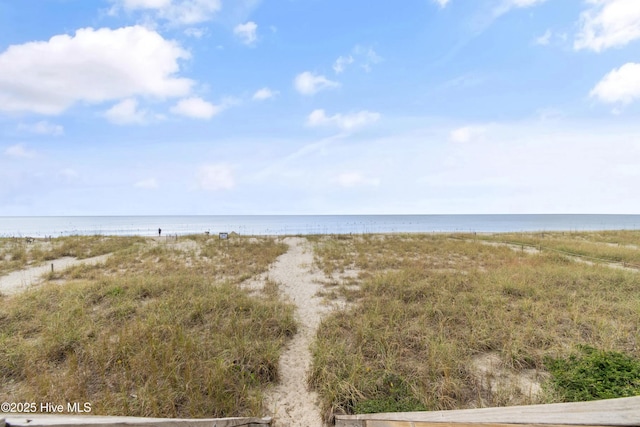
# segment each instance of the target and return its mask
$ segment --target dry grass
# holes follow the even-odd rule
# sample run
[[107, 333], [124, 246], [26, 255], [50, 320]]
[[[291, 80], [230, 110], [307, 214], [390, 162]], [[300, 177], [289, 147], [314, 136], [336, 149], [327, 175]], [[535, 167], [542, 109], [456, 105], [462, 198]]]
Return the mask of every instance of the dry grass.
[[526, 245], [544, 249], [550, 249], [592, 258], [598, 258], [602, 260], [630, 264], [640, 267], [640, 231], [602, 231], [598, 232], [549, 232], [527, 233], [501, 233], [488, 236], [480, 236], [486, 240]]
[[281, 301], [275, 285], [258, 297], [252, 297], [238, 286], [243, 277], [263, 271], [287, 246], [270, 239], [247, 240], [239, 237], [224, 243], [212, 238], [207, 240], [195, 239], [197, 248], [184, 250], [180, 244], [136, 245], [117, 251], [102, 266], [80, 266], [52, 276], [52, 280], [67, 280], [65, 285], [52, 283], [4, 300], [0, 313], [0, 397], [14, 401], [61, 402], [91, 402], [95, 414], [167, 417], [209, 417], [262, 415], [262, 388], [278, 379], [278, 360], [283, 343], [296, 331], [292, 306]]
[[69, 256], [82, 259], [115, 252], [140, 245], [145, 244], [147, 240], [141, 237], [129, 236], [68, 236], [49, 240], [39, 239], [29, 243], [24, 239], [10, 238], [0, 238], [0, 275], [12, 271], [19, 270], [31, 265], [36, 265], [43, 262]]
[[581, 344], [640, 357], [640, 274], [574, 262], [555, 254], [533, 255], [471, 241], [454, 240], [443, 235], [356, 236], [350, 239], [317, 239], [317, 265], [329, 274], [352, 268], [360, 269], [360, 292], [351, 308], [328, 318], [321, 324], [314, 349], [314, 361], [310, 382], [321, 395], [324, 414], [329, 420], [334, 413], [351, 413], [361, 410], [451, 409], [490, 405], [506, 405], [553, 401], [558, 399], [550, 389], [537, 396], [515, 386], [510, 389], [494, 390], [478, 374], [473, 362], [479, 355], [496, 354], [502, 367], [516, 373], [530, 370], [545, 371], [545, 356], [560, 357], [568, 354]]

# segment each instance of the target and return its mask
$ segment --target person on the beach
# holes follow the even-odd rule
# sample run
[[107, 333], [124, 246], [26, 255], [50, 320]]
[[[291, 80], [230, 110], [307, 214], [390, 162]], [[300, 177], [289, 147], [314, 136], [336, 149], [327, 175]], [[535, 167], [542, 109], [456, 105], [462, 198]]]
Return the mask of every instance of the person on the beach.
[[161, 227], [160, 229], [159, 227], [158, 232], [159, 238], [161, 235]]

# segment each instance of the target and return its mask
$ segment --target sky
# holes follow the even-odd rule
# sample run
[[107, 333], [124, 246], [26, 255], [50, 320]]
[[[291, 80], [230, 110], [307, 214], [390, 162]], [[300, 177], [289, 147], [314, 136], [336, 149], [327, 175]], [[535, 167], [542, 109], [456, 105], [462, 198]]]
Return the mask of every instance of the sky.
[[640, 214], [640, 0], [631, 0], [293, 0], [0, 0], [0, 216], [86, 215], [383, 214], [485, 214], [564, 213]]

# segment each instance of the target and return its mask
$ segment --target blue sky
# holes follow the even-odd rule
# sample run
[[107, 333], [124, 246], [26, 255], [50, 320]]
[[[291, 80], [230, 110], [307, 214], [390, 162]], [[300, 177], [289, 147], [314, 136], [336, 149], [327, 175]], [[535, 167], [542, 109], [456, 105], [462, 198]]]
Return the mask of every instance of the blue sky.
[[640, 0], [404, 0], [400, 2], [348, 0], [0, 0], [0, 215], [265, 214], [640, 213]]

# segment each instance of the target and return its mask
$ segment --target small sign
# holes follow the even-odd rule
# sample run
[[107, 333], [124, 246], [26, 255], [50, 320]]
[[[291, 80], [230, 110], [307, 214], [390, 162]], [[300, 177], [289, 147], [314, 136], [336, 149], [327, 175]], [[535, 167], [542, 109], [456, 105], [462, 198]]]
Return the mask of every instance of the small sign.
[[224, 240], [228, 239], [228, 233], [221, 233], [223, 232], [219, 233], [219, 239], [223, 239]]

